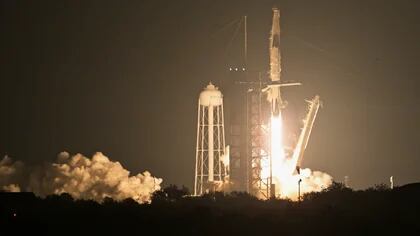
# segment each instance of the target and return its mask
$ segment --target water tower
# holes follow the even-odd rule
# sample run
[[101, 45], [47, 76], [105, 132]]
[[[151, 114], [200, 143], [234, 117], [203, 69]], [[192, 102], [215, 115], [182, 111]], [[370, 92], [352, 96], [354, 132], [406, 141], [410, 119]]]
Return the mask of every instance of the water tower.
[[200, 94], [198, 102], [198, 117], [197, 132], [196, 155], [195, 177], [194, 190], [194, 195], [200, 195], [204, 193], [221, 189], [226, 179], [228, 170], [229, 160], [226, 150], [225, 143], [224, 121], [223, 112], [223, 95], [213, 84], [209, 83], [205, 89]]

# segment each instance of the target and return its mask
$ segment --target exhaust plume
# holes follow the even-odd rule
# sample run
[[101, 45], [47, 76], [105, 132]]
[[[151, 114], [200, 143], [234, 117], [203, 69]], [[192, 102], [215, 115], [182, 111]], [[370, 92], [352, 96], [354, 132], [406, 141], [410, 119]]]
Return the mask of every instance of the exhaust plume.
[[33, 167], [26, 166], [21, 162], [18, 161], [14, 162], [7, 156], [0, 161], [0, 188], [4, 191], [32, 191], [37, 195], [43, 197], [53, 194], [69, 193], [74, 199], [91, 199], [100, 202], [109, 197], [115, 200], [123, 200], [127, 198], [131, 198], [140, 203], [150, 202], [151, 196], [154, 191], [160, 190], [160, 186], [162, 179], [153, 177], [148, 171], [131, 176], [129, 171], [125, 169], [119, 162], [114, 162], [100, 152], [94, 154], [92, 158], [88, 158], [79, 153], [71, 157], [68, 152], [63, 152], [58, 155], [56, 162]]
[[313, 171], [308, 168], [300, 169], [300, 174], [295, 173], [293, 174], [285, 174], [279, 177], [274, 177], [273, 182], [279, 187], [276, 190], [276, 194], [282, 198], [287, 198], [297, 202], [298, 199], [298, 183], [301, 179], [300, 189], [301, 195], [312, 192], [319, 192], [331, 185], [333, 180], [331, 176], [326, 173], [319, 171]]

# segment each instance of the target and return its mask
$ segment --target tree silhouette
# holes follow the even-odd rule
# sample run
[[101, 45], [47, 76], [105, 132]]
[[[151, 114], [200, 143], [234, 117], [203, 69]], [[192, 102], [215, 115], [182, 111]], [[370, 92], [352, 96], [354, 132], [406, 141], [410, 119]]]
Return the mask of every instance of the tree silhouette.
[[164, 189], [154, 192], [153, 196], [152, 197], [152, 202], [158, 203], [163, 202], [176, 202], [180, 200], [185, 196], [189, 195], [189, 191], [187, 187], [183, 186], [179, 188], [175, 185], [169, 185], [169, 186], [164, 188]]

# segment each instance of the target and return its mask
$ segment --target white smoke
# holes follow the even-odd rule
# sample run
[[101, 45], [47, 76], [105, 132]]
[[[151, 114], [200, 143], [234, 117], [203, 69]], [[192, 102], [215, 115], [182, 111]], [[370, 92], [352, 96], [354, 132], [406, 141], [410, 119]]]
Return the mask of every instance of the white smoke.
[[0, 189], [6, 192], [20, 192], [20, 187], [18, 185], [14, 184], [12, 184], [4, 186]]
[[276, 185], [276, 193], [282, 198], [287, 198], [295, 201], [298, 200], [298, 185], [300, 179], [300, 193], [302, 197], [306, 193], [315, 192], [319, 192], [328, 187], [332, 184], [333, 178], [329, 174], [319, 171], [312, 171], [308, 168], [300, 169], [300, 174], [286, 175], [281, 176], [281, 178], [274, 178], [273, 180]]
[[162, 179], [153, 177], [149, 172], [145, 171], [134, 176], [130, 176], [130, 172], [124, 168], [119, 162], [110, 161], [108, 157], [99, 152], [93, 155], [91, 159], [79, 154], [70, 157], [69, 153], [61, 152], [57, 158], [56, 163], [48, 163], [43, 165], [30, 168], [26, 167], [20, 162], [13, 162], [10, 158], [6, 157], [0, 162], [0, 188], [6, 191], [17, 191], [21, 190], [34, 192], [38, 196], [44, 197], [51, 194], [69, 193], [74, 199], [91, 199], [100, 202], [107, 197], [113, 198], [115, 200], [123, 200], [130, 197], [140, 203], [150, 202], [152, 193], [160, 189]]
[[332, 184], [333, 179], [329, 174], [319, 171], [312, 171], [308, 168], [306, 168], [301, 170], [301, 180], [302, 178], [301, 187], [301, 194], [303, 194], [311, 192], [319, 192], [328, 187]]
[[0, 190], [4, 191], [13, 192], [19, 192], [20, 190], [19, 184], [20, 184], [22, 177], [23, 169], [24, 165], [22, 162], [18, 161], [14, 162], [10, 157], [6, 155], [0, 161]]

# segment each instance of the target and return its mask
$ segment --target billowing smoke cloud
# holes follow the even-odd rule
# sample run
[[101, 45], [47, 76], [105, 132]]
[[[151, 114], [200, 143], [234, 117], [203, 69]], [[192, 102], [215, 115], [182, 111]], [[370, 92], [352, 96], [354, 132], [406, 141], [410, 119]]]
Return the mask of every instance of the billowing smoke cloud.
[[22, 162], [18, 161], [14, 162], [10, 157], [6, 156], [1, 160], [0, 161], [0, 190], [4, 191], [13, 192], [20, 192], [20, 189], [19, 184], [21, 180], [23, 173], [22, 171], [24, 166]]
[[302, 194], [312, 192], [318, 192], [323, 190], [330, 186], [332, 183], [333, 179], [329, 174], [319, 171], [312, 171], [308, 168], [306, 168], [301, 170], [302, 179], [301, 186], [301, 192]]
[[47, 163], [41, 166], [30, 167], [26, 166], [21, 162], [13, 162], [10, 158], [5, 157], [0, 162], [0, 188], [4, 191], [32, 191], [37, 195], [43, 197], [47, 195], [54, 194], [69, 193], [74, 199], [92, 199], [99, 202], [108, 197], [118, 200], [123, 200], [127, 198], [132, 198], [140, 203], [149, 202], [154, 191], [160, 190], [160, 186], [162, 179], [153, 177], [150, 173], [146, 171], [133, 176], [118, 162], [110, 161], [108, 157], [99, 152], [95, 154], [91, 159], [79, 154], [71, 156], [66, 152], [62, 152], [58, 156], [56, 163]]
[[273, 178], [274, 183], [279, 187], [276, 190], [276, 194], [283, 198], [288, 198], [292, 200], [298, 200], [298, 186], [299, 178], [301, 181], [300, 186], [300, 190], [301, 196], [306, 193], [315, 192], [319, 192], [326, 188], [332, 184], [333, 178], [329, 174], [319, 171], [312, 171], [308, 168], [300, 169], [300, 175], [296, 174], [288, 175], [283, 175], [279, 178]]

